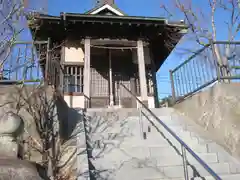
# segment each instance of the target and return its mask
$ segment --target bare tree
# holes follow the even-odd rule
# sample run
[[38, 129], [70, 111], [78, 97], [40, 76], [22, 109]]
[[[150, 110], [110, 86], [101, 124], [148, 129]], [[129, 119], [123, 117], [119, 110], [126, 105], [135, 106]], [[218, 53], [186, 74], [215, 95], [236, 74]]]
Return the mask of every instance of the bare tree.
[[[68, 142], [75, 138], [72, 131], [71, 136], [64, 136], [65, 131], [62, 131], [63, 123], [68, 119], [62, 120], [63, 115], [59, 115], [57, 105], [66, 109], [68, 108], [57, 92], [55, 86], [48, 86], [48, 81], [54, 81], [44, 72], [44, 63], [46, 63], [47, 53], [51, 54], [51, 62], [60, 68], [60, 64], [56, 64], [55, 55], [59, 54], [58, 51], [61, 45], [52, 44], [51, 50], [46, 48], [47, 44], [42, 45], [43, 48], [40, 51], [38, 44], [34, 43], [35, 36], [33, 31], [32, 36], [32, 40], [26, 40], [20, 36], [23, 32], [28, 30], [29, 26], [34, 26], [34, 14], [38, 9], [42, 12], [44, 8], [41, 3], [33, 8], [29, 5], [36, 2], [30, 1], [15, 0], [9, 1], [5, 0], [3, 6], [1, 13], [2, 16], [0, 29], [2, 33], [0, 53], [0, 71], [1, 75], [0, 82], [5, 84], [13, 81], [15, 85], [10, 86], [3, 86], [1, 90], [3, 91], [5, 99], [1, 103], [1, 107], [6, 108], [11, 107], [17, 111], [13, 113], [21, 115], [25, 125], [23, 137], [18, 140], [22, 147], [22, 152], [19, 152], [19, 158], [35, 161], [43, 167], [47, 177], [51, 179], [71, 179], [72, 173], [71, 165], [74, 158], [75, 151], [66, 153], [66, 149], [69, 149]], [[42, 62], [42, 66], [38, 65]], [[31, 81], [31, 84], [26, 84]], [[58, 105], [60, 101], [62, 104]]]
[[[59, 114], [59, 108], [67, 113], [67, 107], [65, 102], [61, 98], [55, 89], [51, 87], [42, 85], [33, 88], [31, 95], [27, 97], [22, 95], [21, 97], [23, 110], [29, 114], [32, 120], [29, 123], [32, 128], [36, 130], [37, 133], [32, 133], [35, 131], [28, 132], [27, 128], [25, 129], [28, 134], [24, 140], [28, 147], [26, 150], [31, 153], [29, 155], [30, 160], [32, 155], [31, 152], [33, 151], [37, 152], [38, 156], [41, 158], [39, 163], [45, 168], [47, 172], [47, 176], [51, 179], [62, 179], [69, 178], [73, 176], [71, 167], [75, 156], [77, 151], [68, 152], [68, 157], [63, 160], [63, 156], [65, 156], [66, 150], [68, 148], [67, 144], [74, 139], [76, 135], [83, 129], [77, 129], [77, 122], [72, 130], [67, 128], [67, 117], [62, 117], [62, 114]], [[21, 94], [25, 91], [21, 88], [19, 94]], [[77, 133], [72, 131], [76, 130], [80, 130]], [[24, 94], [30, 94], [25, 92]], [[79, 116], [77, 120], [80, 120]], [[68, 132], [68, 130], [71, 131], [73, 132]]]
[[8, 1], [6, 0], [1, 2], [0, 17], [0, 30], [1, 34], [0, 39], [0, 72], [1, 76], [3, 76], [4, 64], [7, 60], [11, 52], [11, 48], [15, 41], [16, 41], [17, 37], [22, 30], [17, 28], [16, 23], [23, 11], [23, 4], [19, 1], [20, 2], [14, 1]]
[[[222, 76], [230, 76], [230, 69], [228, 60], [230, 59], [231, 54], [234, 50], [230, 44], [225, 43], [224, 47], [220, 47], [218, 43], [216, 43], [219, 39], [219, 37], [224, 38], [224, 41], [231, 42], [236, 40], [240, 30], [240, 24], [239, 26], [240, 18], [240, 14], [239, 1], [233, 0], [212, 0], [204, 1], [204, 7], [200, 8], [198, 3], [194, 1], [190, 0], [172, 0], [172, 1], [162, 5], [164, 12], [166, 12], [169, 18], [183, 17], [186, 23], [189, 27], [189, 31], [185, 38], [186, 42], [192, 42], [191, 47], [195, 47], [195, 49], [191, 48], [186, 48], [187, 52], [196, 53], [196, 47], [201, 47], [210, 45], [212, 56], [216, 60], [219, 67], [219, 70]], [[220, 17], [218, 13], [225, 14]], [[224, 34], [224, 29], [228, 32]], [[224, 16], [224, 20], [220, 18]]]
[[[27, 10], [28, 1], [16, 0], [9, 1], [4, 0], [0, 10], [0, 30], [1, 34], [0, 45], [0, 82], [5, 84], [7, 80], [10, 82], [14, 81], [16, 85], [10, 87], [6, 87], [6, 90], [1, 89], [5, 94], [5, 99], [1, 103], [1, 107], [13, 107], [16, 111], [15, 113], [20, 114], [25, 122], [25, 136], [19, 140], [19, 143], [28, 145], [26, 151], [19, 156], [24, 159], [30, 159], [32, 149], [38, 152], [40, 157], [42, 157], [39, 163], [44, 167], [46, 167], [48, 177], [52, 179], [62, 179], [63, 177], [60, 173], [64, 166], [59, 164], [63, 155], [65, 144], [68, 141], [60, 135], [60, 127], [61, 123], [57, 116], [56, 107], [56, 103], [58, 96], [56, 89], [46, 85], [45, 81], [38, 82], [38, 85], [27, 85], [26, 79], [34, 82], [32, 75], [37, 74], [36, 69], [40, 68], [39, 66], [35, 67], [38, 64], [42, 57], [46, 59], [46, 51], [37, 51], [33, 40], [30, 48], [27, 48], [27, 41], [25, 46], [17, 47], [19, 39], [20, 40], [24, 41], [24, 39], [20, 39], [20, 35], [23, 31], [28, 29], [27, 24], [32, 25], [34, 20], [34, 18]], [[65, 173], [64, 177], [69, 179], [71, 173]], [[7, 95], [11, 88], [13, 95]], [[31, 70], [31, 79], [27, 79]], [[33, 127], [33, 131], [29, 132], [29, 127]], [[16, 78], [12, 79], [14, 73], [16, 74]], [[65, 161], [73, 160], [71, 155], [71, 157]], [[20, 58], [24, 60], [24, 62], [20, 62]], [[24, 156], [27, 152], [28, 157]], [[42, 10], [43, 6], [38, 8]], [[26, 16], [28, 16], [28, 24], [27, 21]], [[29, 118], [25, 118], [26, 115]], [[40, 77], [35, 77], [36, 79]]]

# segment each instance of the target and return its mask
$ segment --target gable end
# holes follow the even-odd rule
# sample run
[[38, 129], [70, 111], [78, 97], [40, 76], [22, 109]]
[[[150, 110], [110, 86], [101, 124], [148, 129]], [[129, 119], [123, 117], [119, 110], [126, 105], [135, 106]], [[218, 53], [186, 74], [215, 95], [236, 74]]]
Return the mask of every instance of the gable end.
[[114, 15], [120, 16], [124, 16], [124, 14], [118, 10], [108, 4], [106, 4], [102, 6], [97, 9], [96, 9], [88, 14], [94, 15], [101, 14], [104, 12], [107, 12]]

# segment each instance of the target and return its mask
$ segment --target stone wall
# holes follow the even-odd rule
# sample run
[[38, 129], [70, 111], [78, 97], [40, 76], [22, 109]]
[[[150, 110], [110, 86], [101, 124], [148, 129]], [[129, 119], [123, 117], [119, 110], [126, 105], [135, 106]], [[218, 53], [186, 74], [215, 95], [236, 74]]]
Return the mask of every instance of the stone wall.
[[[11, 106], [15, 112], [20, 115], [24, 122], [25, 129], [22, 138], [26, 140], [29, 136], [33, 138], [37, 141], [41, 143], [40, 137], [34, 122], [35, 120], [32, 114], [28, 110], [28, 106], [32, 107], [37, 106], [41, 107], [43, 102], [39, 99], [42, 97], [48, 101], [49, 107], [51, 107], [53, 114], [53, 119], [56, 126], [55, 130], [59, 130], [60, 137], [62, 144], [61, 148], [62, 158], [59, 163], [64, 164], [68, 159], [69, 161], [66, 167], [72, 166], [73, 161], [76, 156], [72, 156], [76, 148], [76, 136], [73, 136], [78, 133], [83, 134], [83, 128], [81, 125], [82, 115], [78, 111], [74, 109], [69, 107], [65, 101], [62, 96], [55, 97], [52, 88], [48, 86], [44, 86], [30, 85], [22, 87], [21, 85], [6, 85], [4, 86], [0, 86], [0, 106]], [[38, 163], [42, 161], [42, 155], [37, 151], [32, 149], [29, 153], [29, 157], [24, 157], [30, 160]], [[30, 146], [26, 143], [24, 149], [26, 150]], [[18, 112], [17, 108], [20, 107], [20, 111]], [[29, 101], [27, 104], [25, 100]]]
[[234, 83], [228, 84], [222, 83], [218, 83], [213, 86], [203, 91], [198, 93], [178, 104], [173, 107], [178, 110], [200, 125], [206, 130], [211, 133], [213, 139], [223, 146], [229, 152], [235, 156], [239, 158], [240, 156], [240, 83]]

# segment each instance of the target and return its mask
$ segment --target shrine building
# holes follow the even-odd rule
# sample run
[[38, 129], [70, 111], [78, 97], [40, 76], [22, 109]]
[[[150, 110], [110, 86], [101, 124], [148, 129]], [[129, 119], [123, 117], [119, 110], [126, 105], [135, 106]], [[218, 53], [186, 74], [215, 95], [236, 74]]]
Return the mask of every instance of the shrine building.
[[34, 15], [34, 22], [35, 26], [30, 27], [32, 33], [35, 41], [49, 41], [51, 49], [54, 49], [55, 55], [48, 55], [50, 62], [53, 58], [60, 62], [62, 71], [52, 71], [53, 75], [58, 75], [58, 87], [63, 94], [65, 100], [69, 106], [79, 108], [102, 108], [115, 106], [125, 108], [135, 108], [139, 107], [139, 103], [123, 88], [122, 84], [126, 87], [146, 105], [150, 108], [158, 107], [158, 91], [157, 86], [156, 73], [179, 41], [186, 31], [186, 25], [182, 22], [171, 22], [164, 18], [128, 16], [115, 5], [114, 0], [104, 0], [96, 2], [96, 7], [82, 14], [62, 12], [59, 16], [53, 16], [41, 14]]

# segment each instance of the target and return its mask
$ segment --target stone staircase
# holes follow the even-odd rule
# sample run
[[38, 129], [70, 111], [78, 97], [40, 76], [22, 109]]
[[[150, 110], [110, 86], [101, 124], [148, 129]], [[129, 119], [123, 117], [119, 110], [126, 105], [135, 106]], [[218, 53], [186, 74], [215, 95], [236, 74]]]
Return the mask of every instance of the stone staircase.
[[[116, 110], [106, 109], [89, 109], [86, 113], [85, 127], [87, 153], [88, 161], [85, 161], [88, 165], [81, 164], [84, 167], [88, 166], [90, 179], [119, 180], [130, 180], [134, 179], [143, 180], [184, 180], [183, 160], [181, 154], [181, 146], [155, 119], [145, 112], [146, 116], [140, 114], [138, 109], [120, 109]], [[240, 163], [232, 157], [220, 146], [214, 142], [209, 134], [192, 122], [188, 121], [172, 108], [151, 109], [170, 129], [171, 129], [203, 160], [224, 180], [240, 180]], [[201, 179], [210, 180], [214, 179], [187, 151], [187, 159], [189, 163], [188, 169], [189, 179]]]

